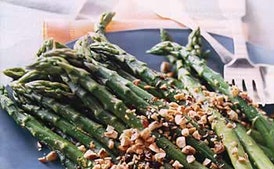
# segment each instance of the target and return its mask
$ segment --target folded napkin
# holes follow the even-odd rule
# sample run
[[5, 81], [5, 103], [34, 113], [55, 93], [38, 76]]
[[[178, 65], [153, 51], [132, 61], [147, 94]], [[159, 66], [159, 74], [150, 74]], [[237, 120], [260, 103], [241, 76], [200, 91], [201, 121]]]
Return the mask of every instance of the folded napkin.
[[[115, 5], [116, 6], [112, 9], [116, 14], [112, 21], [109, 25], [106, 30], [108, 32], [130, 30], [138, 29], [161, 28], [187, 28], [182, 24], [177, 23], [171, 20], [165, 19], [160, 17], [143, 4], [148, 4], [149, 1], [145, 1], [141, 0], [138, 1], [134, 0], [121, 0]], [[48, 20], [44, 21], [43, 28], [43, 39], [53, 38], [58, 41], [65, 43], [78, 38], [88, 33], [93, 31], [94, 24], [98, 21], [100, 15], [94, 16], [90, 16], [87, 14], [82, 14], [80, 11], [79, 17], [84, 19], [72, 20], [66, 20], [62, 19], [56, 20]], [[226, 36], [231, 36], [231, 33], [227, 26], [226, 20], [207, 18], [208, 19], [200, 18], [194, 20], [205, 29], [210, 32]]]

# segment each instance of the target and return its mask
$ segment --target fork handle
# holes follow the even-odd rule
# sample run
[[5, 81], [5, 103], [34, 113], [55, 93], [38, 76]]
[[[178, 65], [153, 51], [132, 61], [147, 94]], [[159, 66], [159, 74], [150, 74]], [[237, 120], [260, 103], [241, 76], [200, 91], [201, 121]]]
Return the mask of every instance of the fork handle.
[[239, 17], [239, 19], [231, 19], [232, 33], [233, 37], [234, 51], [234, 58], [237, 59], [242, 59], [240, 58], [248, 59], [250, 62], [248, 55], [247, 47], [246, 45], [246, 41], [245, 39], [243, 27], [242, 21]]

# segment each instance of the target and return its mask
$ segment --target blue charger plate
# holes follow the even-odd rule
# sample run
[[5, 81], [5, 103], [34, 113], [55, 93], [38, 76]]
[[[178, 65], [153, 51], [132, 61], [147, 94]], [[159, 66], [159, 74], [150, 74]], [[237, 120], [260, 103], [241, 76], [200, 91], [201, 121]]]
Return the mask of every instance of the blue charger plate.
[[[63, 168], [59, 162], [49, 163], [44, 164], [39, 162], [37, 158], [42, 156], [49, 151], [46, 147], [42, 151], [38, 151], [36, 147], [37, 140], [27, 131], [16, 124], [12, 118], [4, 111], [0, 109], [0, 169], [58, 169]], [[156, 44], [160, 42], [159, 29], [146, 29], [144, 30], [125, 31], [109, 33], [106, 35], [110, 41], [118, 45], [125, 50], [138, 58], [138, 59], [147, 63], [149, 67], [159, 71], [161, 62], [166, 59], [163, 57], [146, 54], [146, 51]], [[247, 45], [251, 60], [255, 63], [263, 63], [274, 64], [274, 51], [268, 51], [248, 43]], [[209, 44], [203, 39], [204, 48], [212, 50], [208, 60], [208, 65], [217, 72], [223, 73], [223, 64], [220, 59]], [[183, 29], [170, 29], [166, 30], [171, 34], [175, 42], [185, 45], [187, 42], [187, 37], [191, 31]], [[230, 51], [233, 51], [233, 41], [229, 38], [217, 35], [212, 35]], [[269, 113], [274, 111], [273, 105], [268, 105], [262, 108]], [[67, 44], [69, 47], [73, 47], [74, 41]]]

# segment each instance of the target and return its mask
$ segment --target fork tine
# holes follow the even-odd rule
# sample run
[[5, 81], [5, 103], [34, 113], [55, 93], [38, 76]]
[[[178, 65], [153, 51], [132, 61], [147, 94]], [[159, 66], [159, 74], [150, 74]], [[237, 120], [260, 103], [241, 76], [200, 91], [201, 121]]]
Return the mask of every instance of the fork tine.
[[256, 92], [253, 90], [255, 90], [253, 86], [253, 81], [252, 80], [250, 81], [244, 81], [246, 89], [246, 91], [251, 98], [255, 98], [256, 100], [260, 99], [257, 97], [256, 99], [256, 96], [254, 92]]
[[235, 86], [236, 86], [241, 90], [243, 91], [243, 79], [234, 79], [234, 82]]
[[253, 80], [253, 81], [255, 85], [258, 96], [261, 103], [263, 106], [265, 103], [265, 99], [264, 88], [264, 84], [263, 86], [262, 81], [258, 80]]

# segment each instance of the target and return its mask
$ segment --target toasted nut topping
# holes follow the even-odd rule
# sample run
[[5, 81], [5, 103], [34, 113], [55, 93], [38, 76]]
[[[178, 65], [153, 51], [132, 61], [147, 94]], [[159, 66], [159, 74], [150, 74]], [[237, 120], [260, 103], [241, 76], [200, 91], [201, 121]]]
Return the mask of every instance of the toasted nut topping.
[[178, 137], [176, 140], [176, 145], [180, 148], [182, 148], [186, 146], [186, 141], [185, 137], [181, 136], [182, 137]]
[[160, 66], [160, 71], [164, 73], [166, 73], [170, 71], [171, 67], [170, 63], [165, 61], [163, 61]]
[[211, 163], [210, 168], [211, 169], [219, 169], [219, 168], [215, 163]]
[[58, 157], [57, 153], [54, 151], [49, 152], [46, 156], [46, 160], [49, 161], [55, 161]]
[[185, 128], [181, 130], [181, 134], [186, 137], [189, 136], [189, 129], [187, 128]]
[[155, 144], [157, 143], [153, 143], [149, 145], [149, 149], [156, 153], [162, 152], [161, 151], [161, 149]]
[[189, 133], [192, 134], [197, 130], [195, 127], [191, 127], [190, 129], [189, 127]]
[[163, 117], [167, 117], [168, 111], [167, 109], [160, 109], [160, 111], [158, 113]]
[[89, 145], [90, 150], [91, 149], [95, 148], [95, 144], [91, 141]]
[[196, 153], [196, 151], [192, 146], [188, 145], [186, 146], [182, 149], [182, 151], [185, 155], [186, 154], [192, 155]]
[[151, 89], [153, 87], [149, 85], [145, 85], [144, 88], [145, 89]]
[[174, 95], [174, 98], [177, 100], [185, 100], [186, 98], [186, 97], [185, 93], [182, 93]]
[[205, 159], [202, 164], [205, 166], [209, 165], [211, 161], [210, 159], [206, 158]]
[[92, 169], [101, 169], [101, 165], [99, 164], [95, 164], [97, 165], [94, 165]]
[[111, 138], [108, 142], [108, 147], [109, 149], [113, 149], [114, 147], [114, 142]]
[[165, 76], [169, 77], [173, 77], [174, 76], [174, 72], [169, 72], [165, 74], [167, 75]]
[[172, 166], [176, 169], [177, 169], [183, 168], [183, 166], [180, 162], [176, 160], [176, 161], [173, 162]]
[[239, 154], [238, 153], [238, 148], [236, 147], [235, 146], [232, 150], [232, 154], [235, 155]]
[[229, 128], [235, 128], [236, 127], [236, 123], [234, 123], [228, 122], [226, 126]]
[[43, 163], [46, 163], [47, 161], [46, 157], [45, 156], [43, 157], [38, 158], [39, 161]]
[[215, 118], [213, 115], [209, 115], [211, 116], [208, 116], [208, 120], [211, 124]]
[[164, 84], [160, 86], [160, 89], [163, 90], [167, 90], [167, 86], [168, 85]]
[[245, 152], [245, 155], [243, 157], [241, 156], [238, 157], [239, 162], [248, 162], [248, 156]]
[[155, 137], [149, 137], [146, 141], [147, 143], [151, 143], [155, 142]]
[[186, 159], [188, 163], [191, 163], [195, 161], [195, 157], [192, 155], [187, 155], [187, 158]]
[[157, 121], [153, 121], [153, 122], [149, 124], [148, 129], [149, 127], [150, 131], [154, 131], [153, 130], [161, 127], [163, 125]]
[[129, 137], [128, 136], [124, 136], [120, 139], [121, 145], [121, 146], [125, 147], [123, 146], [127, 146], [131, 145], [131, 141]]
[[174, 119], [176, 124], [179, 125], [182, 123], [182, 115], [180, 114], [176, 114]]
[[135, 79], [134, 81], [133, 79], [133, 84], [138, 86], [140, 84], [141, 80], [139, 79]]
[[156, 161], [160, 161], [160, 162], [165, 158], [166, 154], [165, 152], [158, 152], [160, 153], [156, 153], [154, 156], [154, 157]]
[[192, 135], [195, 139], [200, 140], [202, 136], [201, 136], [197, 130], [195, 131], [194, 131]]
[[224, 145], [223, 144], [219, 142], [215, 142], [214, 144], [214, 148], [213, 151], [217, 154], [218, 154], [222, 153], [225, 149]]
[[77, 147], [81, 152], [86, 152], [86, 149], [84, 145], [81, 145]]
[[234, 95], [234, 97], [238, 95], [240, 91], [236, 86], [232, 86], [231, 89], [231, 93], [233, 97]]
[[84, 157], [90, 160], [92, 160], [98, 157], [96, 153], [95, 152], [91, 150], [87, 150], [84, 155]]
[[151, 135], [151, 130], [148, 128], [146, 128], [140, 132], [140, 136], [145, 140], [149, 138]]
[[175, 102], [170, 102], [169, 105], [170, 107], [175, 108], [177, 109], [179, 105]]
[[114, 130], [114, 127], [113, 127], [109, 125], [108, 125], [106, 129], [106, 133], [105, 131], [104, 136], [108, 137], [109, 138], [116, 139], [118, 136], [118, 132]]
[[230, 119], [236, 121], [234, 120], [238, 120], [238, 115], [234, 110], [230, 110], [227, 114], [228, 114]]
[[98, 156], [101, 158], [107, 157], [108, 155], [107, 151], [103, 148], [101, 148], [98, 153]]

